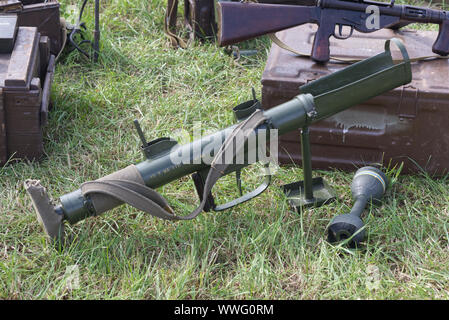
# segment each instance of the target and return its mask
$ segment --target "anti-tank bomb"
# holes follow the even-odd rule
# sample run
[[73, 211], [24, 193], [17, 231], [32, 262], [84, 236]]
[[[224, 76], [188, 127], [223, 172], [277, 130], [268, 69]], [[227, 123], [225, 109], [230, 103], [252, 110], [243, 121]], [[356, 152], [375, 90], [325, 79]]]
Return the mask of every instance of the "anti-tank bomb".
[[356, 247], [359, 243], [363, 241], [365, 236], [364, 223], [361, 218], [361, 216], [366, 206], [371, 202], [375, 204], [380, 204], [388, 186], [388, 180], [385, 174], [380, 170], [374, 167], [367, 166], [357, 170], [351, 185], [352, 196], [355, 202], [351, 210], [348, 214], [343, 214], [335, 217], [331, 222], [328, 228], [328, 241], [332, 243], [352, 238], [349, 242], [349, 247]]

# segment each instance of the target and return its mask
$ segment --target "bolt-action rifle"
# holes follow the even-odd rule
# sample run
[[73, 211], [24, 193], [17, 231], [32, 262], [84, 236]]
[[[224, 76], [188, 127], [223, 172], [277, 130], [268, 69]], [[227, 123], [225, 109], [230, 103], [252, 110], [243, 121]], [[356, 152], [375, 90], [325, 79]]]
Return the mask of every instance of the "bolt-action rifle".
[[[185, 220], [194, 218], [202, 211], [214, 210], [219, 211], [227, 209], [253, 198], [265, 190], [270, 182], [269, 174], [258, 188], [226, 204], [217, 205], [211, 193], [212, 188], [219, 178], [227, 174], [238, 171], [251, 163], [248, 158], [250, 136], [256, 137], [257, 144], [256, 149], [266, 145], [274, 129], [278, 136], [309, 125], [411, 81], [411, 67], [407, 52], [399, 40], [393, 39], [400, 49], [404, 59], [397, 63], [393, 61], [390, 50], [390, 41], [386, 41], [385, 52], [352, 65], [340, 71], [304, 85], [300, 89], [301, 93], [292, 100], [266, 111], [257, 108], [259, 103], [254, 99], [238, 106], [236, 113], [239, 123], [231, 127], [181, 146], [171, 139], [161, 138], [147, 143], [143, 133], [137, 124], [138, 132], [143, 143], [142, 150], [147, 159], [136, 165], [132, 165], [100, 179], [84, 183], [79, 189], [60, 197], [59, 204], [53, 205], [44, 187], [36, 180], [26, 180], [25, 186], [32, 199], [39, 220], [43, 225], [46, 233], [54, 240], [61, 240], [65, 221], [73, 224], [90, 216], [95, 216], [126, 203], [160, 218], [171, 220]], [[189, 215], [175, 215], [168, 203], [155, 189], [191, 173], [200, 199], [200, 206]], [[245, 162], [226, 161], [229, 150], [234, 156], [233, 160], [243, 154]], [[188, 161], [177, 161], [179, 155], [185, 155]]]
[[[233, 44], [307, 23], [313, 23], [319, 26], [313, 42], [311, 57], [315, 62], [324, 63], [330, 60], [329, 39], [332, 35], [338, 39], [347, 39], [352, 36], [354, 30], [365, 33], [370, 33], [383, 28], [398, 29], [411, 23], [430, 23], [439, 25], [439, 34], [432, 48], [433, 53], [445, 56], [449, 54], [449, 15], [447, 11], [404, 5], [396, 5], [393, 0], [389, 3], [360, 0], [318, 0], [314, 6], [231, 2], [226, 1], [217, 3], [218, 42], [222, 46]], [[343, 31], [344, 27], [349, 28], [349, 32]]]

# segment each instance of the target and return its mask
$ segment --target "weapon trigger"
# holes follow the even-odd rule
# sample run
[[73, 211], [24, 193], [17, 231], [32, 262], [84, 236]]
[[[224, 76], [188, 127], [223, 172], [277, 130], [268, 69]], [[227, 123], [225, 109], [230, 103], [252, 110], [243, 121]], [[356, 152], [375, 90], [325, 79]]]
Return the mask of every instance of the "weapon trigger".
[[351, 30], [350, 28], [350, 32], [348, 36], [346, 37], [349, 38], [352, 36], [354, 30], [354, 26], [350, 26]]

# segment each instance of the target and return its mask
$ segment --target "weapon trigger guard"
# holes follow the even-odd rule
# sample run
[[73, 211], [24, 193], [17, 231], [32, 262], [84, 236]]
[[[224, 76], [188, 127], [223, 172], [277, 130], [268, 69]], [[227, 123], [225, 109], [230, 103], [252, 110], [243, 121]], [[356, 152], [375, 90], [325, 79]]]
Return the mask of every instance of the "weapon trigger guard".
[[350, 38], [352, 35], [354, 30], [354, 26], [349, 26], [351, 29], [349, 35], [345, 36], [343, 36], [343, 24], [338, 24], [338, 35], [334, 32], [333, 36], [338, 39], [343, 40]]
[[[203, 209], [206, 213], [212, 210], [217, 212], [226, 210], [240, 204], [250, 200], [258, 196], [268, 188], [271, 183], [271, 174], [269, 174], [269, 163], [263, 166], [266, 168], [266, 173], [264, 181], [254, 190], [243, 195], [233, 200], [221, 205], [216, 205], [215, 200], [211, 192], [208, 197], [206, 204]], [[204, 172], [197, 172], [191, 175], [194, 182], [195, 187], [201, 203], [202, 199], [203, 201], [204, 186], [208, 171]]]
[[353, 35], [354, 27], [355, 26], [350, 26], [351, 29], [349, 35], [346, 37], [349, 38]]
[[264, 181], [255, 189], [252, 191], [247, 193], [240, 197], [228, 202], [224, 204], [213, 207], [213, 210], [217, 212], [226, 210], [235, 206], [241, 204], [254, 198], [258, 196], [266, 190], [269, 186], [271, 182], [271, 175], [269, 172], [269, 163], [268, 163], [263, 166], [266, 168], [266, 173]]

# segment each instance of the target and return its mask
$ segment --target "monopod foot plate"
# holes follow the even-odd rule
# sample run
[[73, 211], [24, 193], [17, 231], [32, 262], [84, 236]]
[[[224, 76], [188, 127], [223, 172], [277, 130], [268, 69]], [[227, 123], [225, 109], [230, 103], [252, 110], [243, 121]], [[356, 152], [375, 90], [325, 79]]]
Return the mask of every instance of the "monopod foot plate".
[[37, 215], [38, 222], [43, 226], [45, 232], [49, 237], [52, 240], [57, 244], [62, 243], [63, 241], [64, 229], [63, 216], [56, 213], [45, 188], [40, 184], [40, 181], [36, 180], [26, 180], [24, 184], [26, 190], [30, 196]]
[[306, 199], [304, 189], [304, 182], [300, 181], [288, 184], [282, 186], [283, 190], [287, 197], [291, 206], [295, 208], [299, 213], [302, 207], [309, 207], [313, 206], [318, 207], [330, 203], [336, 199], [336, 195], [333, 189], [320, 177], [312, 178], [313, 199]]

